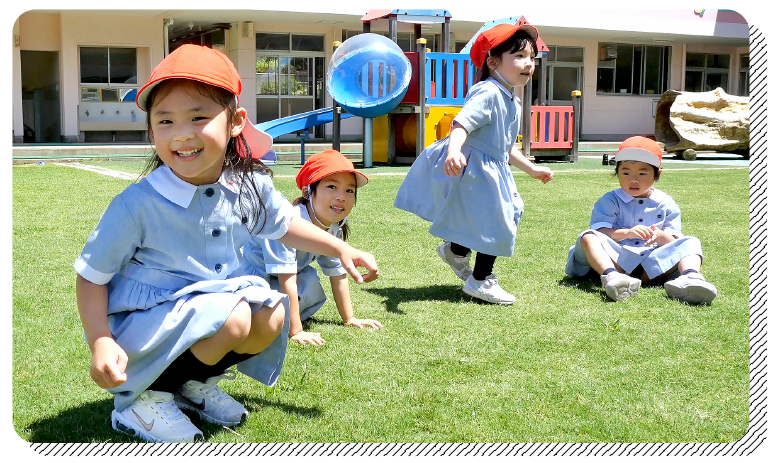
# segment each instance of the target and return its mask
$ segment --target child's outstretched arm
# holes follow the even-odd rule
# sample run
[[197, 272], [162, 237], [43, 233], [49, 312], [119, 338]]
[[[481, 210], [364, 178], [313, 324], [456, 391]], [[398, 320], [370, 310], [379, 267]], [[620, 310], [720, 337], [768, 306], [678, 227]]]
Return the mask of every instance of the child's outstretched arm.
[[361, 319], [353, 316], [353, 308], [349, 291], [348, 278], [346, 274], [342, 275], [334, 276], [330, 276], [331, 289], [337, 308], [342, 319], [347, 326], [355, 326], [361, 328], [366, 327], [371, 327], [377, 329], [383, 326], [379, 321], [370, 319]]
[[123, 349], [116, 343], [111, 334], [107, 321], [108, 294], [106, 285], [95, 285], [78, 274], [76, 281], [76, 294], [79, 313], [80, 317], [92, 355], [90, 372], [92, 378], [98, 386], [104, 389], [114, 388], [125, 382], [127, 378], [125, 373], [128, 357]]
[[513, 165], [526, 173], [530, 176], [543, 182], [543, 184], [549, 182], [553, 177], [553, 173], [550, 168], [535, 165], [525, 157], [517, 147], [513, 146], [510, 153], [509, 160], [509, 164]]
[[[323, 231], [311, 223], [299, 217], [293, 217], [287, 232], [279, 241], [286, 246], [320, 255], [338, 258], [344, 268], [354, 279], [358, 284], [371, 281], [379, 277], [379, 271], [375, 259], [370, 253], [364, 252], [352, 247], [345, 242]], [[365, 267], [368, 271], [363, 277], [358, 271], [356, 267]]]

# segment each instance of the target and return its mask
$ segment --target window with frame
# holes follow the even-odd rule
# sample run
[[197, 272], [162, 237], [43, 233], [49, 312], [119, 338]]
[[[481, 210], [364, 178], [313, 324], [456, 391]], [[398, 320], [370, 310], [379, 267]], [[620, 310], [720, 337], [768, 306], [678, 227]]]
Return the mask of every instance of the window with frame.
[[84, 85], [132, 85], [136, 86], [138, 82], [137, 73], [137, 48], [113, 47], [80, 47], [80, 82]]
[[317, 52], [324, 52], [324, 35], [303, 34], [289, 33], [269, 33], [255, 32], [256, 48], [257, 51]]
[[740, 60], [738, 94], [740, 96], [749, 96], [750, 55], [748, 53], [740, 55]]
[[730, 54], [719, 54], [687, 52], [686, 57], [685, 86], [685, 91], [694, 92], [698, 92], [711, 91], [719, 87], [724, 89], [728, 89], [728, 81], [730, 65]]
[[599, 43], [599, 56], [597, 70], [597, 94], [634, 95], [656, 95], [661, 94], [667, 90], [670, 65], [671, 47], [628, 44], [620, 43]]

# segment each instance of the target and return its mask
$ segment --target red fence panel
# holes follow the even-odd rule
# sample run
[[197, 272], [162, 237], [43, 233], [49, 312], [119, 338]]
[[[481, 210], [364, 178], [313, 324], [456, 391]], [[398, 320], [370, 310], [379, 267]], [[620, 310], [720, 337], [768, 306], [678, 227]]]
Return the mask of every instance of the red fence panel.
[[531, 143], [531, 149], [552, 148], [571, 148], [573, 140], [574, 114], [574, 108], [571, 106], [532, 106], [531, 115], [531, 133], [529, 134]]

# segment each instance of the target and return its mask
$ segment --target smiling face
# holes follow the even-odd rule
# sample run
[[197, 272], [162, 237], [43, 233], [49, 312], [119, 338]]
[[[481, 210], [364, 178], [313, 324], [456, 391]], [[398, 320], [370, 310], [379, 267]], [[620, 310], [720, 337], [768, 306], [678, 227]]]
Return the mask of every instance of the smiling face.
[[231, 138], [240, 134], [246, 119], [246, 111], [242, 108], [237, 109], [233, 121], [229, 121], [228, 111], [222, 105], [200, 91], [199, 85], [191, 81], [182, 79], [174, 82], [152, 102], [149, 113], [150, 134], [159, 157], [181, 179], [194, 185], [215, 183], [221, 175], [227, 144]]
[[636, 161], [622, 161], [616, 164], [616, 170], [621, 188], [633, 197], [648, 197], [651, 192], [651, 188], [657, 179], [656, 171], [659, 173], [656, 167], [644, 162]]
[[509, 51], [504, 53], [498, 57], [491, 57], [487, 58], [487, 64], [493, 75], [496, 76], [496, 70], [507, 85], [514, 86], [525, 86], [533, 74], [535, 65], [535, 52], [530, 43], [525, 48], [517, 51]]
[[[349, 215], [355, 203], [357, 186], [356, 181], [355, 174], [350, 172], [340, 172], [323, 177], [318, 183], [312, 197], [313, 207], [313, 212], [316, 217], [325, 227], [329, 227], [333, 222], [340, 222]], [[315, 223], [318, 227], [322, 228], [320, 225]]]

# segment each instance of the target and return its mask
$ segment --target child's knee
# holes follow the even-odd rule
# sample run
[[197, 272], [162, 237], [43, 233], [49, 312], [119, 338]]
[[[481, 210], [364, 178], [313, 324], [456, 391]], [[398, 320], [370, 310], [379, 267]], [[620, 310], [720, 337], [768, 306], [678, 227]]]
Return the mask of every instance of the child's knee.
[[280, 301], [275, 307], [263, 306], [253, 316], [253, 325], [265, 336], [269, 336], [273, 339], [280, 334], [283, 328], [286, 314], [285, 315], [286, 309]]
[[231, 338], [237, 342], [244, 342], [250, 334], [252, 319], [251, 321], [252, 314], [250, 306], [248, 302], [243, 300], [237, 304], [226, 321], [218, 332]]

